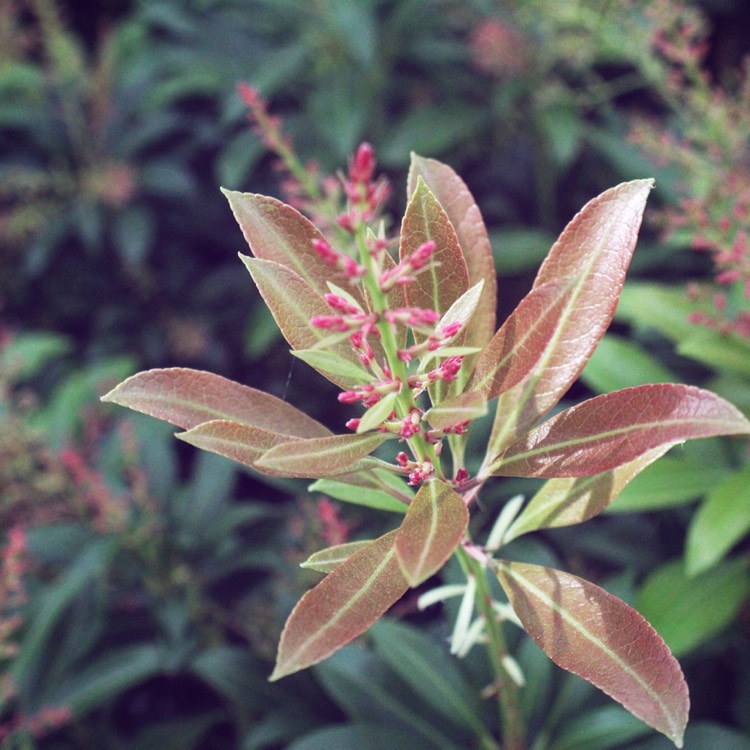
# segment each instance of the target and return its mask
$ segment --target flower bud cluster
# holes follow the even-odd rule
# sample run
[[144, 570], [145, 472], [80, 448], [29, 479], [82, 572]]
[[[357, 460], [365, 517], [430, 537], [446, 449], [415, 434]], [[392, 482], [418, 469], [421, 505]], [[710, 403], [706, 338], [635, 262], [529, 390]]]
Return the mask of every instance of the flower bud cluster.
[[347, 175], [342, 178], [343, 191], [348, 201], [347, 210], [338, 216], [338, 225], [344, 230], [352, 234], [356, 233], [358, 228], [373, 221], [377, 215], [380, 208], [387, 200], [390, 194], [390, 186], [386, 179], [375, 179], [376, 160], [374, 150], [370, 144], [362, 143], [349, 163]]
[[402, 469], [408, 472], [408, 484], [415, 487], [430, 478], [434, 475], [435, 468], [432, 462], [428, 461], [414, 461], [409, 459], [408, 455], [404, 452], [399, 452], [396, 457], [397, 465]]

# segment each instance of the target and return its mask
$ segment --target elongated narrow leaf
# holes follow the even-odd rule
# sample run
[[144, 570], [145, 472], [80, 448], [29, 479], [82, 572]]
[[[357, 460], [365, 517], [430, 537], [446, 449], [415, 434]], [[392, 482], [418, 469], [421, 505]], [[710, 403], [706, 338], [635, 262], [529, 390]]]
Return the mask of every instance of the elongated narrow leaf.
[[574, 284], [570, 278], [548, 282], [531, 291], [518, 305], [481, 353], [478, 358], [467, 390], [481, 392], [488, 401], [516, 385], [533, 371], [534, 367], [544, 354], [548, 342], [557, 332], [565, 306], [574, 292]]
[[309, 490], [326, 494], [343, 501], [389, 511], [404, 513], [415, 495], [402, 478], [383, 468], [376, 467], [365, 470], [339, 475], [334, 479], [321, 479], [310, 485]]
[[559, 413], [509, 447], [494, 465], [493, 473], [512, 476], [566, 477], [586, 476], [609, 470], [634, 460], [644, 453], [660, 447], [669, 446], [691, 439], [723, 435], [750, 434], [750, 423], [733, 405], [710, 392], [691, 386], [671, 384], [658, 384], [631, 388], [599, 396]]
[[425, 414], [425, 418], [434, 429], [445, 429], [466, 421], [476, 419], [487, 413], [487, 405], [483, 396], [476, 392], [465, 392], [442, 402], [428, 410]]
[[307, 560], [300, 564], [301, 567], [325, 573], [329, 573], [354, 554], [370, 544], [372, 540], [364, 540], [345, 543], [321, 550], [312, 554]]
[[411, 586], [416, 586], [439, 570], [451, 556], [465, 533], [470, 518], [463, 498], [446, 483], [438, 480], [430, 480], [422, 485], [411, 504], [397, 535], [396, 547], [402, 571]]
[[605, 510], [629, 481], [666, 452], [670, 446], [660, 446], [617, 468], [589, 476], [582, 477], [549, 479], [533, 497], [505, 534], [503, 539], [506, 543], [523, 534], [545, 528], [552, 528], [577, 524], [597, 515]]
[[323, 348], [318, 349], [296, 350], [290, 350], [292, 355], [310, 365], [320, 372], [325, 372], [331, 375], [353, 380], [362, 383], [368, 382], [372, 375], [363, 368], [353, 362]]
[[328, 281], [346, 288], [362, 304], [363, 298], [358, 289], [350, 285], [344, 273], [330, 266], [318, 254], [312, 245], [315, 240], [324, 240], [322, 233], [307, 219], [295, 209], [272, 197], [226, 190], [222, 190], [249, 246], [256, 258], [275, 262], [291, 270], [322, 296], [328, 291]]
[[450, 307], [469, 287], [468, 271], [456, 233], [446, 213], [422, 180], [418, 178], [416, 188], [406, 209], [401, 228], [400, 257], [403, 260], [427, 241], [435, 241], [436, 248], [427, 267], [417, 275], [415, 281], [406, 287], [406, 294], [409, 305], [434, 310], [443, 315]]
[[257, 461], [273, 447], [297, 439], [283, 433], [225, 420], [215, 420], [200, 424], [185, 432], [177, 433], [176, 437], [198, 448], [218, 454], [269, 475], [283, 475], [283, 472], [257, 466]]
[[[275, 262], [240, 256], [285, 338], [293, 349], [306, 350], [314, 348], [330, 336], [330, 331], [313, 327], [310, 322], [312, 316], [329, 315], [331, 311], [323, 297], [293, 271]], [[347, 339], [324, 347], [330, 356], [354, 367], [361, 365]], [[349, 388], [361, 382], [351, 374], [342, 375], [332, 369], [329, 361], [324, 368], [319, 368], [310, 360], [311, 365], [332, 382], [343, 388]]]
[[535, 290], [548, 283], [574, 277], [573, 284], [541, 354], [527, 376], [500, 396], [495, 424], [491, 435], [489, 456], [491, 460], [552, 408], [579, 375], [611, 321], [635, 245], [646, 200], [652, 186], [652, 180], [640, 180], [620, 185], [605, 192], [588, 203], [565, 228], [542, 265], [534, 283]]
[[353, 434], [341, 435], [305, 440], [297, 440], [280, 444], [272, 448], [256, 461], [256, 466], [261, 470], [269, 470], [291, 477], [315, 478], [340, 474], [352, 470], [357, 463], [371, 453], [390, 436], [382, 433], [369, 433], [360, 435]]
[[294, 437], [306, 438], [323, 437], [331, 434], [327, 428], [288, 403], [267, 393], [245, 386], [212, 373], [184, 368], [168, 368], [145, 371], [128, 378], [103, 397], [103, 401], [112, 402], [138, 411], [188, 430], [202, 423], [215, 420], [226, 420], [238, 422], [265, 430], [275, 431]]
[[623, 602], [592, 583], [564, 572], [541, 566], [499, 560], [496, 569], [499, 580], [526, 631], [555, 663], [594, 684], [647, 724], [668, 736], [680, 748], [689, 710], [688, 691], [680, 667], [661, 638], [642, 616]]
[[339, 565], [314, 588], [306, 593], [295, 607], [287, 621], [281, 636], [275, 669], [270, 679], [275, 680], [318, 663], [365, 631], [401, 597], [409, 587], [401, 571], [395, 549], [396, 531], [392, 531], [374, 541]]
[[380, 427], [384, 421], [388, 418], [395, 409], [398, 396], [397, 392], [391, 392], [383, 397], [372, 406], [367, 409], [360, 419], [360, 423], [357, 427], [356, 432], [360, 434]]
[[470, 286], [474, 286], [480, 281], [484, 282], [476, 314], [472, 319], [466, 331], [464, 340], [467, 345], [483, 347], [494, 334], [497, 290], [496, 273], [489, 238], [479, 209], [467, 186], [452, 168], [436, 160], [412, 154], [407, 186], [407, 201], [417, 188], [417, 180], [421, 178], [443, 208], [456, 232], [467, 268]]

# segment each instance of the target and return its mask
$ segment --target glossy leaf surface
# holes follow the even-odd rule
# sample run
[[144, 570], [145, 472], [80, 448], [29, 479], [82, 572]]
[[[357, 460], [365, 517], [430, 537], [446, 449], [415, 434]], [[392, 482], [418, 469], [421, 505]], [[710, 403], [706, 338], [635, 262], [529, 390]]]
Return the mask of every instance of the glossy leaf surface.
[[606, 471], [634, 460], [644, 452], [690, 439], [719, 435], [750, 434], [750, 422], [730, 403], [707, 391], [691, 386], [671, 384], [657, 384], [626, 389], [594, 398], [559, 413], [509, 447], [495, 464], [493, 470], [496, 474], [516, 476], [563, 477], [584, 476]]
[[409, 586], [401, 571], [395, 549], [396, 530], [376, 540], [351, 556], [329, 574], [314, 588], [306, 593], [294, 608], [283, 630], [278, 650], [276, 666], [270, 679], [275, 680], [319, 662], [362, 633], [405, 593]]
[[582, 477], [549, 479], [532, 498], [505, 534], [503, 541], [507, 542], [523, 534], [540, 529], [566, 526], [580, 523], [603, 512], [619, 494], [626, 484], [644, 469], [659, 458], [668, 450], [670, 446], [662, 446], [646, 453], [623, 465], [601, 473]]
[[323, 437], [331, 434], [327, 428], [291, 405], [271, 395], [211, 373], [185, 368], [168, 368], [144, 371], [128, 378], [104, 396], [102, 400], [130, 408], [188, 430], [202, 423], [215, 420], [228, 420], [301, 438]]
[[412, 154], [407, 186], [407, 199], [411, 198], [417, 186], [417, 180], [421, 178], [443, 208], [455, 230], [468, 271], [469, 283], [472, 287], [480, 281], [484, 283], [476, 314], [468, 328], [464, 340], [468, 346], [483, 346], [493, 335], [495, 328], [495, 315], [497, 291], [496, 273], [489, 238], [479, 209], [467, 186], [452, 168], [436, 160], [422, 157]]
[[307, 560], [300, 564], [301, 567], [325, 573], [329, 573], [354, 554], [370, 544], [370, 540], [360, 541], [349, 542], [321, 550], [312, 554]]
[[359, 461], [367, 456], [390, 437], [381, 433], [360, 435], [349, 434], [304, 440], [285, 442], [272, 448], [256, 461], [257, 467], [262, 470], [267, 469], [289, 477], [315, 478], [340, 474], [351, 470]]
[[437, 480], [429, 480], [421, 486], [409, 508], [396, 538], [396, 549], [403, 574], [411, 586], [416, 586], [439, 570], [454, 552], [468, 526], [469, 514], [466, 505], [460, 495], [447, 483]]
[[594, 684], [642, 720], [667, 736], [680, 748], [688, 716], [689, 702], [687, 687], [679, 666], [664, 642], [643, 616], [609, 593], [589, 582], [561, 571], [535, 565], [498, 561], [497, 566], [498, 577], [526, 631], [555, 663]]
[[400, 247], [400, 259], [404, 259], [428, 241], [435, 241], [436, 248], [426, 269], [419, 273], [414, 281], [405, 288], [408, 305], [434, 310], [443, 315], [450, 307], [469, 287], [468, 272], [456, 233], [446, 213], [422, 180], [418, 179], [416, 188], [406, 209], [401, 228]]
[[645, 203], [652, 186], [652, 180], [639, 180], [623, 184], [606, 191], [586, 205], [566, 227], [551, 249], [534, 282], [534, 291], [548, 283], [571, 278], [571, 285], [555, 326], [534, 366], [526, 377], [501, 395], [498, 403], [497, 416], [490, 443], [490, 461], [553, 407], [579, 375], [611, 321], [635, 246]]

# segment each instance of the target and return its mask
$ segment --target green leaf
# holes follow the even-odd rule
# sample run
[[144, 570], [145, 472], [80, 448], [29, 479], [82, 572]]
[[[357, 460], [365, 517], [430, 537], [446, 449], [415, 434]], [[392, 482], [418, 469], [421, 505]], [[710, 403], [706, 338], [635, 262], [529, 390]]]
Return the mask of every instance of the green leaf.
[[482, 394], [475, 392], [466, 392], [445, 400], [425, 412], [424, 417], [433, 428], [439, 430], [445, 429], [466, 421], [470, 421], [484, 416], [487, 412], [487, 404]]
[[182, 368], [146, 370], [129, 378], [102, 397], [102, 401], [116, 403], [189, 430], [205, 422], [220, 420], [238, 422], [264, 430], [277, 431], [296, 437], [305, 438], [321, 437], [332, 434], [327, 428], [291, 405], [271, 395], [208, 372]]
[[427, 241], [434, 241], [437, 245], [425, 270], [419, 273], [413, 282], [406, 287], [407, 300], [409, 305], [437, 311], [442, 317], [451, 306], [469, 287], [468, 271], [457, 235], [446, 213], [422, 180], [418, 178], [415, 190], [407, 206], [401, 228], [399, 256], [403, 260]]
[[178, 433], [174, 436], [198, 448], [212, 452], [272, 476], [283, 476], [283, 472], [279, 472], [269, 468], [257, 465], [259, 460], [273, 447], [298, 439], [283, 433], [225, 420], [214, 420], [202, 423], [185, 432]]
[[367, 409], [360, 419], [356, 432], [360, 434], [379, 428], [395, 409], [399, 393], [392, 392], [387, 394], [372, 406]]
[[717, 331], [697, 327], [689, 336], [678, 344], [677, 349], [679, 354], [702, 363], [715, 370], [737, 373], [746, 377], [750, 377], [750, 344], [747, 339], [735, 334], [722, 334]]
[[636, 180], [610, 189], [588, 203], [565, 228], [540, 268], [533, 286], [534, 291], [551, 282], [572, 278], [572, 283], [551, 336], [546, 342], [531, 371], [517, 384], [502, 394], [499, 400], [487, 460], [492, 461], [505, 447], [518, 438], [554, 406], [579, 375], [611, 321], [635, 245], [646, 201], [652, 186], [652, 180]]
[[321, 479], [312, 484], [308, 489], [312, 492], [321, 492], [339, 500], [376, 509], [404, 513], [412, 499], [413, 494], [402, 478], [394, 476], [390, 471], [375, 468], [369, 470], [350, 475], [340, 476], [335, 479]]
[[270, 679], [275, 680], [318, 663], [362, 633], [405, 593], [409, 586], [401, 572], [395, 549], [396, 531], [392, 531], [376, 540], [351, 556], [330, 573], [314, 588], [306, 593], [294, 608], [282, 632], [275, 669]]
[[338, 435], [307, 440], [297, 440], [280, 444], [272, 448], [254, 463], [259, 470], [270, 470], [291, 477], [315, 478], [339, 474], [352, 470], [359, 460], [369, 455], [390, 436], [382, 433], [369, 433], [361, 435]]
[[365, 304], [361, 294], [348, 283], [349, 279], [343, 272], [328, 265], [313, 248], [313, 241], [325, 239], [321, 232], [307, 219], [295, 209], [271, 197], [222, 189], [247, 242], [256, 258], [276, 263], [292, 271], [321, 296], [328, 292], [328, 281], [348, 289], [357, 297], [360, 304]]
[[[275, 262], [240, 256], [251, 275], [260, 293], [273, 315], [283, 335], [292, 348], [298, 350], [310, 350], [325, 342], [331, 336], [327, 330], [313, 327], [310, 322], [312, 316], [329, 315], [331, 311], [323, 297], [292, 270]], [[359, 368], [360, 362], [347, 340], [341, 340], [325, 347], [329, 353]], [[349, 388], [361, 382], [358, 377], [346, 377], [324, 370], [319, 370], [323, 376], [343, 388]]]
[[685, 573], [683, 560], [676, 560], [660, 568], [649, 576], [636, 595], [635, 607], [654, 624], [676, 655], [686, 654], [727, 626], [735, 616], [750, 592], [750, 577], [746, 560], [736, 560], [718, 565], [698, 575], [690, 577]]
[[310, 365], [319, 372], [341, 377], [359, 383], [368, 383], [372, 376], [362, 367], [353, 362], [325, 349], [291, 350], [291, 354]]
[[469, 514], [465, 503], [460, 495], [454, 491], [450, 485], [434, 478], [421, 486], [410, 506], [396, 538], [396, 549], [403, 574], [411, 586], [416, 586], [437, 572], [448, 560], [461, 540], [468, 526]]
[[473, 287], [480, 282], [484, 282], [475, 314], [464, 335], [464, 342], [469, 346], [484, 346], [494, 334], [497, 290], [496, 275], [489, 238], [479, 208], [464, 181], [448, 166], [436, 160], [412, 154], [407, 184], [407, 201], [414, 194], [420, 177], [445, 211], [456, 233], [468, 271], [469, 285]]
[[691, 439], [734, 434], [750, 434], [750, 422], [730, 403], [707, 391], [691, 386], [672, 384], [657, 384], [627, 389], [599, 396], [559, 413], [509, 447], [492, 467], [493, 473], [509, 476], [532, 476], [547, 477], [584, 476], [606, 471], [634, 460], [647, 451]]
[[470, 728], [478, 735], [487, 734], [476, 697], [467, 684], [455, 661], [420, 630], [389, 618], [382, 618], [370, 631], [376, 650], [393, 671], [428, 704], [458, 728]]
[[654, 383], [674, 382], [678, 379], [665, 367], [635, 343], [623, 337], [609, 333], [602, 338], [580, 377], [587, 386], [598, 393], [605, 393], [629, 387]]
[[694, 309], [693, 303], [689, 300], [683, 287], [677, 288], [655, 283], [634, 281], [628, 283], [622, 292], [616, 315], [617, 320], [636, 324], [639, 328], [656, 330], [673, 341], [683, 340], [695, 332], [695, 325], [689, 321], [689, 315]]
[[587, 712], [569, 721], [552, 744], [549, 750], [606, 750], [623, 747], [626, 743], [651, 734], [651, 730], [636, 718], [617, 706], [604, 706]]
[[325, 573], [329, 573], [354, 554], [372, 542], [370, 540], [349, 542], [324, 549], [314, 553], [305, 561], [299, 564], [301, 567]]
[[650, 451], [619, 467], [604, 472], [582, 477], [549, 479], [532, 498], [505, 534], [504, 541], [508, 542], [526, 533], [545, 528], [551, 528], [577, 524], [597, 515], [607, 508], [612, 501], [629, 481], [654, 461], [661, 457], [669, 447], [663, 446]]
[[401, 729], [397, 729], [378, 723], [371, 723], [359, 722], [355, 724], [333, 726], [317, 729], [295, 740], [287, 746], [287, 750], [351, 750], [355, 748], [359, 750], [381, 750], [387, 747], [414, 747], [414, 736]]
[[691, 576], [702, 572], [719, 562], [732, 547], [750, 531], [750, 464], [732, 474], [712, 490], [693, 517], [687, 534], [685, 559], [687, 575]]
[[665, 643], [642, 616], [623, 602], [590, 582], [563, 572], [541, 566], [498, 561], [495, 567], [501, 584], [527, 632], [554, 662], [598, 687], [636, 716], [671, 739], [677, 747], [682, 747], [682, 739], [688, 716], [688, 690], [678, 663], [670, 653]]

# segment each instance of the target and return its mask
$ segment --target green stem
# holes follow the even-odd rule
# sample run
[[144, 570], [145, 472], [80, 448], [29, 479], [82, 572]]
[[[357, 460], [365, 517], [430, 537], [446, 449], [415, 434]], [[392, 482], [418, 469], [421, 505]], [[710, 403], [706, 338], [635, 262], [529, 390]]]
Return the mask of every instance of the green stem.
[[488, 637], [488, 652], [495, 677], [497, 689], [498, 708], [505, 750], [526, 750], [527, 745], [523, 720], [520, 707], [518, 686], [502, 662], [509, 654], [502, 628], [492, 605], [492, 598], [487, 579], [485, 566], [462, 547], [458, 547], [457, 556], [466, 574], [472, 576], [476, 582], [476, 592], [475, 601], [477, 609], [483, 616]]

